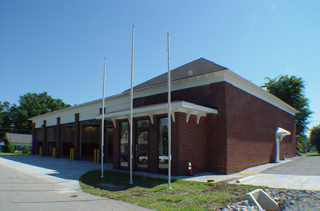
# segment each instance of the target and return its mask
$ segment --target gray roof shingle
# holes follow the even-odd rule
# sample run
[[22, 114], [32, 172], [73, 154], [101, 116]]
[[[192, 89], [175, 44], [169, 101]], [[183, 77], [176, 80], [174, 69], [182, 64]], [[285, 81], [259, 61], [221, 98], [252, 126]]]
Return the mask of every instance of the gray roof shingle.
[[[196, 60], [179, 67], [172, 70], [171, 71], [171, 81], [179, 80], [182, 79], [206, 74], [223, 70], [228, 69], [224, 67], [203, 58], [200, 58]], [[167, 72], [163, 74], [149, 80], [138, 85], [134, 87], [134, 90], [144, 88], [146, 87], [164, 83], [167, 83]], [[127, 89], [125, 92], [128, 91]]]
[[12, 142], [13, 144], [16, 143], [31, 144], [32, 140], [32, 135], [30, 134], [25, 134], [9, 133], [7, 131], [5, 138], [6, 136], [7, 140]]

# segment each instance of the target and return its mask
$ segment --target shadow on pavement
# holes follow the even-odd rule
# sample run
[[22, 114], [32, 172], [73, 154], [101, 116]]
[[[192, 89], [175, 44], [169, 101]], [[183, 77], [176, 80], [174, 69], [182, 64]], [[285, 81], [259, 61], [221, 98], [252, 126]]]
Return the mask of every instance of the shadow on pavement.
[[[101, 169], [101, 164], [91, 161], [87, 161], [77, 160], [72, 161], [66, 158], [53, 158], [48, 156], [30, 155], [12, 155], [10, 156], [0, 156], [2, 158], [24, 164], [30, 165], [36, 167], [45, 168], [42, 170], [48, 170], [47, 176], [49, 175], [65, 179], [79, 180], [80, 176], [88, 171], [92, 170]], [[104, 169], [112, 169], [112, 163], [104, 163]], [[29, 167], [21, 164], [21, 169], [17, 166], [20, 171], [23, 168], [27, 168]]]

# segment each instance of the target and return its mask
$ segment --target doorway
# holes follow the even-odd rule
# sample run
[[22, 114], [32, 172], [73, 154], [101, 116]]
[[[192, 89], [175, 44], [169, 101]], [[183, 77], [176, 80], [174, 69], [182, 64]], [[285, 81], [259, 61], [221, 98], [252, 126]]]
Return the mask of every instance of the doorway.
[[149, 158], [148, 160], [149, 152], [149, 120], [137, 120], [136, 123], [136, 132], [135, 136], [136, 144], [135, 142], [136, 154], [136, 159], [135, 161], [137, 170], [144, 171], [148, 171], [149, 165]]

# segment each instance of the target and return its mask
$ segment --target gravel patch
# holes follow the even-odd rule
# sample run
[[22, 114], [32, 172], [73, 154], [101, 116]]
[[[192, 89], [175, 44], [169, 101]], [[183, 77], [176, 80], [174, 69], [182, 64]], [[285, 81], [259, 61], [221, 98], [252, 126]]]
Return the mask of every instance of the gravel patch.
[[[320, 191], [295, 190], [283, 189], [277, 189], [269, 188], [263, 190], [278, 203], [281, 209], [279, 210], [288, 211], [309, 211], [320, 210]], [[244, 200], [239, 202], [229, 204], [224, 208], [220, 210], [224, 211], [259, 211], [258, 207], [253, 205], [248, 200]]]
[[293, 161], [285, 164], [280, 165], [276, 167], [268, 169], [261, 173], [271, 174], [275, 174], [296, 175], [310, 175], [319, 176], [320, 174], [320, 164], [319, 166], [320, 160], [320, 156], [300, 156], [302, 157], [297, 157], [291, 158], [289, 159], [293, 159]]
[[[263, 190], [281, 206], [280, 210], [289, 211], [311, 211], [320, 210], [320, 191], [297, 190], [289, 189], [283, 189], [269, 188]], [[320, 156], [303, 156], [301, 157], [294, 157], [292, 162], [286, 163], [270, 169], [268, 169], [261, 173], [270, 174], [297, 175], [305, 175], [320, 176]], [[254, 211], [259, 210], [258, 207], [254, 206], [246, 200], [230, 204], [223, 209], [220, 210], [224, 211]]]
[[320, 191], [295, 190], [281, 189], [265, 189], [265, 192], [268, 194], [285, 209], [282, 210], [289, 211], [302, 211], [300, 210], [307, 211], [320, 210]]
[[258, 207], [253, 205], [254, 204], [249, 203], [249, 201], [248, 200], [245, 200], [238, 202], [227, 205], [225, 208], [219, 210], [222, 211], [260, 211]]

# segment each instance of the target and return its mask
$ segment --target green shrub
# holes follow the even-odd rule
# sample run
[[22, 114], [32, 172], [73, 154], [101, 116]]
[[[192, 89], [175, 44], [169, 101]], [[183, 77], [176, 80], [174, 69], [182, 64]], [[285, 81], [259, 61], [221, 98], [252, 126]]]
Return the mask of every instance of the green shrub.
[[320, 152], [320, 125], [316, 126], [315, 126], [311, 129], [310, 136], [310, 142], [312, 146], [316, 146], [315, 147], [319, 154]]
[[12, 141], [8, 141], [7, 144], [7, 149], [9, 153], [14, 153], [15, 151], [15, 149], [12, 143], [10, 142]]
[[29, 149], [26, 145], [22, 147], [22, 150], [23, 154], [29, 154]]
[[297, 150], [303, 153], [306, 153], [304, 152], [308, 151], [308, 147], [305, 141], [306, 140], [308, 140], [307, 136], [303, 134], [302, 135], [298, 135], [296, 139], [297, 145]]

